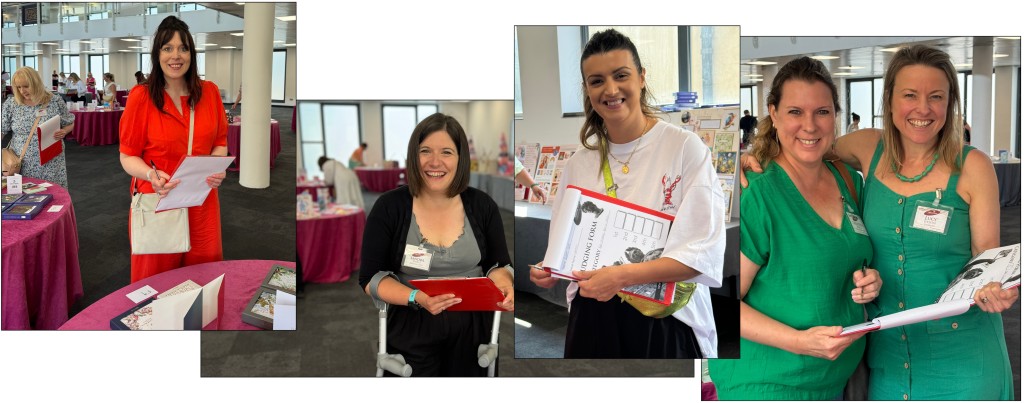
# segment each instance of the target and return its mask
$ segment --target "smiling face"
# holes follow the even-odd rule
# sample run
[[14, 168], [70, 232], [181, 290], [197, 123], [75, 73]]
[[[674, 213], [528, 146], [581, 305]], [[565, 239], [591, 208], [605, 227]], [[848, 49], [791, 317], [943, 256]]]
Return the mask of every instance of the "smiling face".
[[171, 40], [161, 46], [160, 51], [159, 58], [161, 69], [167, 81], [178, 80], [183, 78], [190, 67], [191, 58], [189, 46], [183, 42], [179, 33], [175, 32]]
[[830, 150], [835, 139], [835, 113], [831, 89], [825, 84], [819, 81], [809, 81], [794, 79], [783, 83], [781, 96], [777, 107], [769, 104], [769, 112], [777, 132], [782, 151], [780, 157], [785, 158], [792, 163], [820, 163], [825, 153]]
[[929, 144], [937, 141], [937, 136], [945, 124], [949, 99], [950, 84], [942, 70], [933, 67], [922, 65], [911, 65], [901, 69], [895, 76], [891, 102], [891, 116], [894, 126], [899, 132], [903, 140], [919, 144]]
[[458, 148], [446, 131], [441, 130], [428, 134], [420, 144], [418, 148], [419, 167], [425, 190], [429, 193], [440, 194], [446, 194], [457, 173], [459, 162]]
[[630, 51], [626, 50], [614, 50], [609, 52], [593, 54], [582, 62], [583, 82], [586, 94], [594, 109], [608, 124], [618, 124], [634, 120], [642, 122], [644, 116], [641, 106], [641, 95], [645, 81], [644, 72], [637, 70], [636, 64]]

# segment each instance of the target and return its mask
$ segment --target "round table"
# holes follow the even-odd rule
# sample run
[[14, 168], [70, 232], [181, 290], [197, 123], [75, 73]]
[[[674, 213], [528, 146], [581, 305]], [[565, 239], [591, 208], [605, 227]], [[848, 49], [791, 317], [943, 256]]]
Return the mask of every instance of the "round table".
[[406, 172], [405, 168], [373, 168], [357, 167], [354, 170], [364, 188], [370, 191], [381, 193], [397, 188], [399, 185], [400, 177]]
[[347, 215], [327, 215], [316, 218], [296, 220], [296, 247], [302, 266], [303, 281], [315, 283], [345, 282], [352, 273], [358, 271], [361, 251], [363, 232], [366, 220], [365, 211]]
[[[228, 126], [228, 154], [237, 157], [227, 170], [235, 171], [239, 171], [240, 157], [240, 147], [241, 123], [233, 123]], [[270, 125], [270, 156], [269, 160], [271, 169], [275, 166], [275, 161], [276, 157], [281, 150], [280, 129], [278, 121], [272, 119]]]
[[216, 322], [210, 324], [203, 330], [262, 330], [241, 321], [242, 313], [272, 267], [277, 264], [291, 268], [296, 268], [294, 262], [259, 260], [230, 260], [188, 266], [158, 274], [128, 285], [106, 296], [88, 307], [58, 329], [61, 330], [110, 330], [110, 320], [137, 305], [125, 296], [147, 285], [159, 292], [165, 291], [187, 280], [191, 280], [200, 285], [205, 285], [219, 276], [225, 274], [222, 290], [224, 305], [221, 312], [219, 328], [214, 329]]
[[[79, 246], [75, 215], [69, 193], [58, 185], [52, 184], [49, 188], [37, 194], [53, 194], [53, 200], [33, 220], [2, 220], [2, 322], [0, 326], [3, 330], [24, 329], [56, 329], [68, 320], [69, 307], [84, 294], [78, 257]], [[49, 182], [23, 176], [23, 182], [40, 183]], [[64, 205], [60, 212], [49, 212], [50, 207]]]
[[126, 106], [127, 98], [129, 90], [118, 90], [115, 96], [117, 101], [121, 107], [122, 107]]
[[71, 112], [75, 117], [74, 127], [68, 138], [76, 140], [80, 145], [87, 146], [94, 146], [114, 144], [119, 144], [119, 123], [124, 110], [120, 108], [113, 110], [100, 110], [91, 112], [85, 111], [73, 111]]
[[305, 192], [309, 193], [312, 197], [313, 202], [318, 200], [318, 189], [327, 189], [334, 198], [334, 188], [325, 184], [305, 184], [301, 183], [296, 185], [296, 196]]

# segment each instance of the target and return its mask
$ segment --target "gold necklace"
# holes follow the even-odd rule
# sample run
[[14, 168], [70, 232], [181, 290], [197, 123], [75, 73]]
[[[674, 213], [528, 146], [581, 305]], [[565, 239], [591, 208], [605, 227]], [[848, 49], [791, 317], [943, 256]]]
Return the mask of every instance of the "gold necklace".
[[634, 147], [629, 156], [625, 162], [621, 161], [614, 156], [609, 149], [608, 155], [614, 160], [622, 165], [621, 172], [624, 174], [628, 174], [630, 170], [629, 168], [629, 164], [633, 155], [637, 149], [641, 141], [640, 141], [649, 129], [650, 125], [650, 121], [645, 123], [645, 126], [640, 136], [637, 140], [637, 143]]

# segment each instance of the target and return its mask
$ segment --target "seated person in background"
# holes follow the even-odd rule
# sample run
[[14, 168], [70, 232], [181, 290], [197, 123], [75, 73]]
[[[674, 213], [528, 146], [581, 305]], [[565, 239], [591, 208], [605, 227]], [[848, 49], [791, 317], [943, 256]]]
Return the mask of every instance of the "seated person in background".
[[366, 165], [363, 158], [363, 153], [368, 148], [368, 144], [364, 142], [351, 154], [349, 161], [349, 168], [353, 169], [357, 167], [365, 166]]
[[324, 182], [328, 185], [334, 185], [334, 202], [337, 204], [349, 204], [354, 205], [365, 209], [359, 181], [355, 173], [338, 161], [322, 155], [317, 162], [324, 174]]

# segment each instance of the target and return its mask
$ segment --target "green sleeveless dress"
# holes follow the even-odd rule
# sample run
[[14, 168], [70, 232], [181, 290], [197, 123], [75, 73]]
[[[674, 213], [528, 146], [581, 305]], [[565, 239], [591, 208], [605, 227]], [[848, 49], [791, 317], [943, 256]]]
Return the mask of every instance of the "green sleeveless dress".
[[[973, 306], [968, 312], [956, 316], [871, 333], [868, 337], [868, 362], [870, 369], [869, 398], [875, 400], [1013, 400], [1013, 379], [1004, 338], [1001, 315], [986, 313]], [[952, 174], [942, 194], [940, 204], [954, 208], [946, 235], [912, 228], [917, 201], [933, 202], [936, 192], [931, 191], [905, 197], [891, 190], [874, 175], [883, 147], [879, 141], [866, 177], [864, 196], [864, 220], [874, 248], [874, 258], [871, 266], [879, 271], [883, 284], [880, 295], [873, 304], [871, 316], [890, 314], [934, 303], [972, 255], [968, 204], [955, 192], [960, 174]], [[965, 158], [971, 147], [965, 145], [960, 160]]]
[[[783, 169], [772, 161], [762, 174], [748, 172], [749, 185], [741, 194], [740, 251], [752, 261], [761, 266], [744, 299], [750, 306], [771, 318], [798, 330], [819, 326], [846, 326], [863, 322], [863, 307], [852, 300], [853, 275], [872, 255], [871, 244], [867, 236], [856, 233], [848, 217], [844, 214], [842, 228], [835, 229], [817, 215]], [[833, 400], [841, 395], [848, 379], [861, 359], [866, 343], [863, 338], [854, 342], [834, 361], [798, 354], [740, 338], [740, 359], [709, 359], [709, 373], [721, 400]], [[839, 173], [829, 166], [847, 206], [856, 212], [857, 208]], [[861, 189], [859, 173], [849, 170], [859, 194]], [[840, 163], [840, 169], [850, 169]]]

